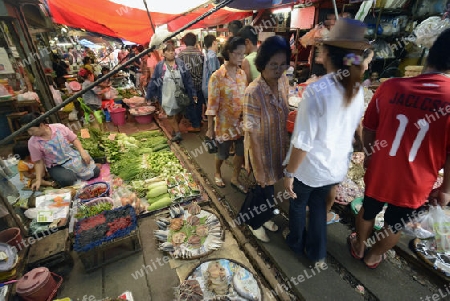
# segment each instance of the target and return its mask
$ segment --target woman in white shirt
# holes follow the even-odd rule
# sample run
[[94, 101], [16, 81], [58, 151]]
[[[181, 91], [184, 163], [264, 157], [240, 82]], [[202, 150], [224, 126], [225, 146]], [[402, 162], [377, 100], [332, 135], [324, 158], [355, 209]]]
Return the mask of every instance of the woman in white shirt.
[[[327, 219], [326, 204], [326, 198], [333, 185], [342, 181], [347, 173], [354, 134], [363, 114], [364, 106], [363, 91], [360, 84], [363, 70], [361, 55], [365, 49], [371, 46], [364, 38], [365, 27], [363, 22], [349, 19], [339, 19], [330, 32], [328, 39], [323, 40], [324, 58], [324, 67], [330, 72], [314, 83], [309, 85], [303, 93], [303, 99], [299, 106], [290, 148], [286, 161], [288, 163], [284, 171], [284, 186], [291, 196], [289, 216], [289, 234], [285, 231], [286, 240], [291, 249], [298, 254], [304, 253], [312, 261], [321, 266], [325, 263], [326, 251], [326, 223]], [[309, 226], [306, 234], [306, 206], [309, 206]]]

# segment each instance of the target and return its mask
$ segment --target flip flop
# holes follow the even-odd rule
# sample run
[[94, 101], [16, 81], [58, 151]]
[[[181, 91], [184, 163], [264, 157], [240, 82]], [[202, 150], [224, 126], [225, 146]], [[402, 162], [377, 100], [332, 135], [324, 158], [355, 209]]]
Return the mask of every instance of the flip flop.
[[220, 187], [221, 188], [225, 187], [225, 183], [224, 183], [222, 178], [218, 177], [214, 177], [215, 182], [216, 186]]
[[329, 221], [327, 221], [327, 225], [330, 225], [331, 224], [340, 222], [341, 219], [339, 218], [337, 218], [337, 214], [335, 212], [331, 212], [333, 215], [332, 219]]
[[364, 260], [364, 263], [366, 266], [367, 267], [370, 269], [376, 269], [379, 265], [380, 263], [384, 261], [387, 257], [386, 253], [385, 252], [382, 256], [381, 260], [378, 262], [371, 265], [367, 264]]
[[241, 184], [236, 184], [232, 182], [229, 183], [231, 183], [231, 187], [232, 186], [241, 192], [245, 194], [249, 193], [248, 192], [245, 187]]
[[351, 241], [355, 239], [356, 239], [356, 232], [354, 232], [350, 234], [347, 239], [347, 243], [352, 257], [358, 260], [361, 260], [365, 257], [363, 256], [358, 256], [354, 250]]

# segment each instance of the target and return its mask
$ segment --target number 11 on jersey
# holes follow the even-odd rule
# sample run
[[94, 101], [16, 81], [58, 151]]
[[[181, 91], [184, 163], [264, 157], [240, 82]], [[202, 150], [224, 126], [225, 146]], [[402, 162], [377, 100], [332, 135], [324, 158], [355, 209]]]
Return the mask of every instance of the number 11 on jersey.
[[[420, 127], [417, 135], [414, 141], [408, 157], [409, 162], [413, 162], [424, 139], [426, 134], [429, 129], [429, 123], [424, 120], [425, 119], [420, 119], [417, 123]], [[389, 154], [391, 156], [396, 156], [398, 150], [407, 126], [409, 121], [407, 117], [400, 113], [397, 117], [399, 121], [399, 125], [391, 148]]]

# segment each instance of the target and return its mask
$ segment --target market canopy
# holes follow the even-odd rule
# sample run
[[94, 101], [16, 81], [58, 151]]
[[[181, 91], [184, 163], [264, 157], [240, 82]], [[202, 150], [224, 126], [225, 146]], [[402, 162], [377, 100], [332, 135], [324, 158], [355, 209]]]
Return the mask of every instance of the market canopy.
[[235, 0], [229, 4], [228, 7], [237, 9], [242, 10], [256, 10], [272, 8], [279, 6], [293, 5], [298, 3], [301, 2], [305, 2], [310, 1], [312, 4], [312, 0], [303, 1], [297, 0]]
[[[91, 31], [141, 44], [148, 42], [154, 33], [143, 0], [47, 0], [48, 7], [55, 23], [62, 24], [72, 27], [85, 29]], [[148, 7], [152, 21], [154, 27], [166, 24], [169, 31], [176, 31], [214, 7], [209, 1], [201, 0], [173, 0], [165, 1], [147, 0]], [[228, 23], [233, 20], [240, 19], [250, 16], [253, 12], [225, 8], [214, 13], [190, 28], [197, 28], [210, 27]]]

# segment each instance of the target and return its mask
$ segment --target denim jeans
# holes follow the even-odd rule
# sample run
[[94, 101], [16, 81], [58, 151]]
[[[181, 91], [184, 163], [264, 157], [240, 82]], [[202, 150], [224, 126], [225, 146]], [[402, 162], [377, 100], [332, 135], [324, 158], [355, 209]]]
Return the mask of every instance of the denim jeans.
[[201, 90], [197, 91], [197, 97], [198, 99], [197, 103], [193, 103], [186, 108], [186, 116], [189, 120], [194, 128], [200, 128], [201, 126], [202, 114], [202, 104], [205, 104], [205, 102], [203, 94]]
[[[326, 208], [326, 199], [331, 189], [334, 184], [320, 187], [311, 187], [295, 179], [294, 180], [293, 189], [297, 196], [296, 199], [290, 199], [289, 218], [289, 226], [290, 232], [286, 239], [288, 245], [296, 254], [304, 254], [312, 261], [317, 261], [326, 258], [326, 245], [327, 241], [326, 224], [327, 215]], [[308, 229], [306, 229], [306, 206], [309, 206], [309, 222]]]

